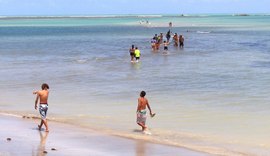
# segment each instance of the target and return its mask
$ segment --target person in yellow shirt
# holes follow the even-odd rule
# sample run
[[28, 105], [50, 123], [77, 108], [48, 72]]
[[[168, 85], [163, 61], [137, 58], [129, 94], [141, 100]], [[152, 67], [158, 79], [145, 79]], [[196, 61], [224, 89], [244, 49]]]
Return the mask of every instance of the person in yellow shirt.
[[138, 62], [140, 58], [140, 49], [139, 51], [138, 47], [136, 47], [134, 52], [136, 60], [136, 62]]

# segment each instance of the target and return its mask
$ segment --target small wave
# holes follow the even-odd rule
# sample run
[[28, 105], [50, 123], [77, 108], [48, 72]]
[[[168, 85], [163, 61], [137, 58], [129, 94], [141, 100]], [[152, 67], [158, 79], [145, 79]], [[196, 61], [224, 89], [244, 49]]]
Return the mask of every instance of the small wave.
[[221, 146], [217, 146], [211, 143], [207, 144], [205, 141], [205, 137], [203, 136], [195, 135], [193, 134], [183, 133], [179, 136], [175, 136], [175, 134], [171, 132], [161, 133], [156, 131], [152, 131], [152, 135], [145, 135], [141, 133], [129, 133], [107, 131], [112, 135], [113, 135], [126, 138], [139, 140], [143, 140], [155, 143], [166, 145], [170, 145], [178, 147], [185, 148], [192, 150], [211, 154], [218, 155], [225, 155], [242, 156], [246, 156], [251, 154], [243, 152], [228, 149]]
[[83, 64], [85, 63], [89, 60], [87, 59], [79, 59], [75, 61], [78, 62], [76, 63]]
[[6, 116], [10, 116], [18, 118], [22, 118], [22, 115], [15, 114], [4, 112], [0, 112], [0, 115]]
[[211, 31], [197, 31], [198, 34], [207, 34], [211, 33]]
[[107, 61], [111, 60], [111, 57], [95, 57], [94, 60], [98, 62]]

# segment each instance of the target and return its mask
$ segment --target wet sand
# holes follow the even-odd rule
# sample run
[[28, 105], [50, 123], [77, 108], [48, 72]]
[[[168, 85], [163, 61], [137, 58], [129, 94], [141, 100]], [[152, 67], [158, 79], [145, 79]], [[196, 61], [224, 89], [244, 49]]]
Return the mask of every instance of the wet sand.
[[6, 116], [0, 115], [0, 156], [6, 156], [15, 155], [26, 156], [31, 155], [35, 156], [50, 155], [54, 156], [73, 155], [108, 156], [106, 155], [115, 156], [146, 156], [150, 155], [165, 156], [171, 155], [178, 156], [204, 156], [208, 154], [193, 151], [183, 148], [156, 144], [139, 140], [128, 139], [100, 133], [92, 130], [81, 128], [66, 124], [54, 122], [49, 122], [50, 132], [40, 131], [37, 130], [37, 126], [38, 120], [18, 118], [19, 117]]

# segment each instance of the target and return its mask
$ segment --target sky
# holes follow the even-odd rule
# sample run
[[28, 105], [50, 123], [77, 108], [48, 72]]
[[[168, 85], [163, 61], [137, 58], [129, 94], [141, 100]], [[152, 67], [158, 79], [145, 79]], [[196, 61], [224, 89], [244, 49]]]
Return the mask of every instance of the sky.
[[92, 15], [125, 14], [188, 14], [227, 13], [231, 14], [238, 13], [270, 13], [270, 0], [0, 0], [0, 16], [13, 16], [36, 15]]

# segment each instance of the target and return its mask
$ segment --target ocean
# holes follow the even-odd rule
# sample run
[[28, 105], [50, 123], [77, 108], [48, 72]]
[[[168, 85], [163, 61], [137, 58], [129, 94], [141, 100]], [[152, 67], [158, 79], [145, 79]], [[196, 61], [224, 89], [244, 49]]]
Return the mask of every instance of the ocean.
[[[114, 135], [136, 139], [144, 139], [153, 142], [183, 147], [212, 154], [223, 155], [270, 155], [270, 84], [270, 15], [248, 15], [247, 16], [231, 15], [158, 15], [95, 16], [7, 17], [0, 17], [0, 112], [7, 114], [33, 116], [40, 116], [34, 108], [35, 97], [32, 92], [39, 89], [42, 83], [47, 82], [50, 88], [48, 119], [98, 130]], [[170, 44], [168, 55], [163, 55], [163, 46], [157, 53], [151, 50], [150, 41], [154, 34], [165, 33], [170, 29], [174, 33], [182, 34], [185, 39], [185, 45], [183, 49], [177, 48]], [[152, 132], [151, 136], [144, 135], [137, 131], [141, 128], [136, 124], [136, 115], [137, 99], [142, 90], [146, 91], [146, 95], [152, 109], [157, 115], [153, 118], [148, 117], [147, 124]], [[141, 58], [139, 63], [130, 63], [129, 49], [133, 43], [141, 50]], [[168, 22], [173, 22], [173, 27], [169, 28]]]

